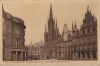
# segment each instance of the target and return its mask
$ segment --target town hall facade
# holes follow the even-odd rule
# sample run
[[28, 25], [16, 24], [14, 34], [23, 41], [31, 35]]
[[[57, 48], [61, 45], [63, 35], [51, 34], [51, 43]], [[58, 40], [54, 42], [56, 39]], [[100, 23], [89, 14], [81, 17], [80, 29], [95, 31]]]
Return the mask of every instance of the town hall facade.
[[69, 30], [67, 24], [64, 24], [63, 30], [62, 33], [60, 33], [57, 25], [57, 19], [56, 19], [53, 17], [52, 6], [50, 6], [50, 12], [49, 16], [48, 23], [45, 27], [44, 40], [44, 42], [46, 50], [46, 55], [48, 59], [52, 59], [65, 60], [97, 60], [97, 56], [98, 58], [97, 53], [97, 18], [93, 15], [92, 14], [90, 8], [89, 10], [89, 5], [87, 8], [87, 12], [85, 14], [85, 18], [83, 20], [82, 25], [79, 30], [77, 27], [77, 23], [76, 25], [77, 22], [74, 22], [75, 24], [72, 23], [72, 30]]

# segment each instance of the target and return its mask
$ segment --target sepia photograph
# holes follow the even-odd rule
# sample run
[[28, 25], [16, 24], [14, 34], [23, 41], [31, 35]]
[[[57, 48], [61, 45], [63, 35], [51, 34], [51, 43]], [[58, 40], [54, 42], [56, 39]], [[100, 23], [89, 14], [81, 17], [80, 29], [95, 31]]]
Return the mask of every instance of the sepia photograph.
[[18, 62], [17, 61], [33, 62], [37, 61], [46, 62], [46, 61], [51, 62], [57, 62], [62, 61], [60, 62], [77, 61], [87, 61], [85, 62], [92, 61], [98, 61], [98, 25], [98, 6], [97, 1], [92, 1], [86, 0], [81, 2], [81, 0], [76, 0], [78, 1], [70, 0], [72, 1], [67, 0], [61, 1], [62, 0], [54, 1], [45, 1], [47, 0], [39, 1], [31, 1], [33, 0], [27, 1], [14, 1], [10, 0], [12, 1], [2, 1], [1, 5], [2, 19], [1, 17], [2, 27], [2, 60], [3, 62], [8, 61], [12, 62], [14, 61]]

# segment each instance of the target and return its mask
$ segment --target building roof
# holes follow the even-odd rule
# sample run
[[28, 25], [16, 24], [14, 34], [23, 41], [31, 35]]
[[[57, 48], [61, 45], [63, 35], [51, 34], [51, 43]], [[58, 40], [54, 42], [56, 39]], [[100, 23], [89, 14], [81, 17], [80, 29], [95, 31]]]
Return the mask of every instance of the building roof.
[[17, 17], [13, 17], [13, 21], [15, 22], [24, 24], [24, 21], [21, 19]]
[[24, 24], [24, 21], [20, 18], [16, 17], [9, 13], [4, 10], [3, 5], [2, 6], [2, 12], [3, 18], [5, 18], [13, 21], [14, 22], [21, 23], [19, 24]]

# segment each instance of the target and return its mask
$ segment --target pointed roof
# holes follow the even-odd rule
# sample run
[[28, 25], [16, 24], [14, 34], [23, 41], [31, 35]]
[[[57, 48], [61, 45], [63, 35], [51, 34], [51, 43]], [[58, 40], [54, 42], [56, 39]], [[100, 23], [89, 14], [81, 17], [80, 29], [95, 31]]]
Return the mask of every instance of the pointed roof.
[[76, 21], [75, 19], [75, 28], [77, 28]]
[[69, 31], [68, 28], [67, 24], [64, 24], [63, 31], [65, 33], [67, 33]]
[[52, 6], [50, 3], [50, 15], [49, 16], [53, 18]]
[[72, 22], [72, 29], [73, 27], [73, 20]]
[[72, 22], [72, 31], [73, 29], [73, 20]]
[[56, 29], [57, 27], [57, 18], [56, 20]]
[[67, 41], [71, 35], [69, 29], [68, 31], [68, 27], [67, 24], [64, 24], [62, 36], [63, 37], [63, 41]]
[[45, 33], [47, 33], [47, 28], [45, 24]]
[[87, 7], [87, 13], [88, 13], [92, 12], [90, 10], [89, 4]]
[[4, 11], [3, 4], [2, 5], [2, 11]]
[[2, 4], [2, 16], [4, 17], [5, 14], [3, 6], [3, 2]]
[[85, 15], [86, 16], [91, 16], [92, 14], [91, 15], [91, 11], [88, 4], [87, 9], [87, 11]]
[[89, 4], [87, 7], [87, 12], [89, 12]]

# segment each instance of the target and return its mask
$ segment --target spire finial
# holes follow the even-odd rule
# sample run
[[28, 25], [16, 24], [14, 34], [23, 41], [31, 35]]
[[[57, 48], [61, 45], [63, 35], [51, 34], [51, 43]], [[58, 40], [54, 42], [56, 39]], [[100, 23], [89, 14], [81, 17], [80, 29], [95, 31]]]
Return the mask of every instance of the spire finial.
[[2, 4], [2, 13], [4, 13], [3, 2]]
[[57, 27], [57, 18], [56, 20], [56, 29]]
[[87, 7], [87, 12], [89, 12], [89, 4]]
[[50, 17], [53, 17], [52, 9], [52, 5], [50, 3]]
[[47, 32], [47, 28], [45, 24], [45, 32]]
[[76, 19], [75, 22], [75, 29], [77, 27], [76, 23]]
[[73, 29], [73, 20], [72, 22], [72, 31]]
[[3, 7], [3, 2], [2, 4], [2, 9]]

